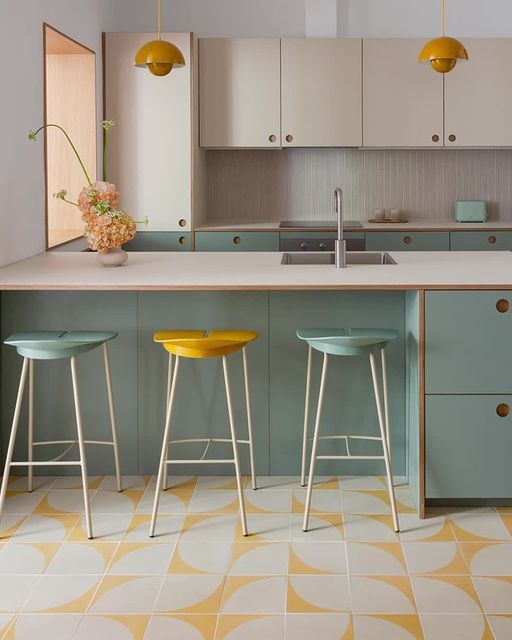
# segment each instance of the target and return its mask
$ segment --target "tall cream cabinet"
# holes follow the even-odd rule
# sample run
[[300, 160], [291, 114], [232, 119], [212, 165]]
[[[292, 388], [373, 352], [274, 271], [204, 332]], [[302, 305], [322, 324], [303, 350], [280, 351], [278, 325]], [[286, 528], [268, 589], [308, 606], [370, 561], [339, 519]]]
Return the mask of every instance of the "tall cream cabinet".
[[362, 97], [361, 93], [362, 69], [361, 48], [362, 44], [360, 39], [328, 39], [303, 38], [281, 40], [282, 147], [345, 147], [362, 145]]
[[512, 83], [510, 79], [512, 64], [512, 39], [504, 38], [463, 39], [469, 55], [469, 62], [458, 63], [453, 71], [445, 76], [445, 146], [450, 147], [512, 147]]
[[166, 77], [155, 77], [146, 70], [133, 67], [133, 59], [136, 51], [151, 38], [151, 34], [131, 33], [106, 33], [104, 37], [105, 105], [105, 118], [116, 122], [110, 134], [108, 159], [109, 179], [116, 184], [121, 194], [121, 206], [136, 219], [150, 218], [146, 231], [190, 231], [192, 218], [193, 154], [193, 38], [191, 33], [170, 33], [161, 35], [181, 48], [187, 65], [174, 70]]
[[250, 147], [255, 148], [360, 146], [362, 142], [361, 39], [302, 39], [202, 39], [199, 46], [200, 60], [200, 139], [202, 147], [219, 148]]
[[363, 39], [363, 146], [368, 147], [443, 147], [443, 76], [432, 70], [430, 66], [418, 63], [418, 54], [424, 44], [424, 40], [416, 39], [392, 38], [394, 39]]
[[216, 38], [199, 40], [200, 124], [200, 143], [202, 147], [255, 148], [265, 148], [280, 147], [281, 141], [280, 97], [280, 39], [232, 39]]

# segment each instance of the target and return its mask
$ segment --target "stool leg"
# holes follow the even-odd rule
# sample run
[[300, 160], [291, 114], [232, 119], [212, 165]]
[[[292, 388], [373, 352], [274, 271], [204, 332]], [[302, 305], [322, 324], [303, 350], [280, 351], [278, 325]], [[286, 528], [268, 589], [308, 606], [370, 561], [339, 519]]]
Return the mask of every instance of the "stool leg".
[[386, 437], [388, 445], [388, 451], [391, 468], [392, 466], [391, 437], [390, 431], [389, 408], [388, 395], [387, 372], [387, 365], [386, 358], [385, 349], [381, 349], [381, 356], [382, 380], [384, 403], [384, 413], [385, 423]]
[[308, 433], [308, 420], [309, 414], [310, 394], [312, 362], [312, 353], [313, 349], [309, 345], [308, 350], [307, 375], [306, 380], [305, 405], [304, 412], [303, 439], [301, 474], [301, 486], [306, 487], [306, 463], [307, 455]]
[[33, 427], [34, 405], [34, 360], [29, 358], [29, 396], [28, 419], [28, 460], [29, 464], [28, 469], [28, 491], [30, 494], [33, 490], [33, 468], [32, 464], [33, 460]]
[[166, 417], [161, 453], [154, 500], [149, 536], [154, 538], [155, 532], [156, 520], [158, 511], [159, 499], [163, 484], [164, 474], [164, 468], [168, 465], [166, 464], [168, 453], [169, 439], [171, 419], [174, 402], [176, 386], [178, 375], [180, 361], [180, 357], [177, 355], [174, 373], [172, 381], [171, 389], [167, 404]]
[[306, 533], [308, 526], [312, 494], [313, 483], [318, 441], [319, 433], [319, 429], [323, 406], [323, 402], [327, 375], [328, 363], [328, 354], [324, 353], [323, 363], [321, 377], [316, 418], [311, 453], [309, 474], [303, 524], [303, 529]]
[[[168, 364], [167, 389], [166, 396], [166, 411], [169, 403], [170, 396], [173, 373], [173, 355], [169, 351]], [[166, 491], [168, 486], [168, 465], [166, 464], [164, 469], [163, 490]], [[168, 445], [167, 443], [166, 455], [167, 455]]]
[[248, 533], [245, 508], [242, 483], [240, 474], [240, 470], [237, 439], [232, 407], [231, 393], [228, 372], [227, 361], [227, 357], [223, 355], [223, 364], [228, 412], [233, 450], [233, 455], [236, 477], [239, 501], [240, 505], [240, 515], [243, 535], [247, 537]]
[[76, 358], [74, 355], [70, 360], [75, 411], [78, 440], [80, 459], [80, 464], [83, 489], [87, 537], [93, 539], [88, 488], [88, 479], [83, 432], [79, 398], [78, 383], [76, 368]]
[[103, 345], [104, 360], [106, 380], [110, 415], [112, 435], [114, 455], [115, 468], [118, 492], [122, 492], [122, 482], [118, 444], [116, 419], [112, 388], [110, 365], [108, 347], [106, 341]]
[[3, 510], [9, 477], [14, 448], [21, 409], [29, 364], [29, 358], [24, 358], [18, 391], [8, 447], [0, 492], [0, 517]]
[[250, 394], [247, 357], [246, 352], [246, 347], [242, 349], [244, 377], [245, 393], [246, 402], [247, 420], [248, 429], [249, 449], [251, 473], [252, 489], [256, 491], [257, 487], [255, 465], [253, 442], [252, 417]]
[[384, 455], [389, 494], [393, 519], [394, 529], [397, 533], [399, 531], [399, 527], [394, 492], [393, 481], [389, 456], [388, 440], [387, 440], [381, 400], [376, 366], [375, 355], [370, 352], [370, 360], [373, 384], [377, 410], [379, 424]]

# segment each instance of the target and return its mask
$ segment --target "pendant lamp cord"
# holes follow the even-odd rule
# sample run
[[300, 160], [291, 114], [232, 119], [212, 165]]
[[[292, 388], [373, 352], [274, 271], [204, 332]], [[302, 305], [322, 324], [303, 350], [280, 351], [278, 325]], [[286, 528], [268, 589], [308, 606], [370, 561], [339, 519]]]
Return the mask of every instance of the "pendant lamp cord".
[[161, 0], [157, 0], [157, 12], [158, 32], [158, 40], [161, 40]]
[[442, 0], [442, 35], [444, 38], [445, 34], [445, 0]]

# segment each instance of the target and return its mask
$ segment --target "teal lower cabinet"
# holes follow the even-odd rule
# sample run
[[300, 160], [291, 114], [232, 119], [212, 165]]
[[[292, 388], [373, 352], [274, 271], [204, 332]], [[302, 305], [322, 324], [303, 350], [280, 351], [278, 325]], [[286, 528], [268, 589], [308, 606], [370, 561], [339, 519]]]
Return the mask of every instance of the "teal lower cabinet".
[[195, 251], [279, 251], [279, 232], [258, 232], [254, 231], [244, 232], [214, 232], [200, 231], [195, 233]]
[[125, 244], [123, 248], [128, 251], [191, 251], [191, 246], [192, 234], [189, 232], [149, 232], [139, 231], [134, 239]]
[[393, 232], [371, 231], [366, 233], [366, 251], [448, 251], [450, 248], [450, 234], [447, 232]]
[[426, 398], [425, 428], [426, 432], [426, 499], [465, 499], [510, 499], [512, 495], [512, 412], [508, 411], [512, 403], [512, 395], [431, 395]]
[[483, 231], [458, 231], [450, 233], [451, 241], [451, 250], [462, 251], [503, 251], [512, 250], [512, 232], [508, 231], [493, 231], [489, 232]]

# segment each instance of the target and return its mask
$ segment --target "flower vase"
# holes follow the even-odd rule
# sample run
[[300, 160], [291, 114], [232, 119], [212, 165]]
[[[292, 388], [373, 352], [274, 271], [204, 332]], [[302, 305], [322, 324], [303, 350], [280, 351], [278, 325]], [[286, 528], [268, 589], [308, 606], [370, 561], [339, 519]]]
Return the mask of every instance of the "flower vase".
[[128, 253], [120, 247], [115, 248], [111, 248], [104, 252], [97, 252], [97, 259], [100, 264], [105, 267], [116, 267], [124, 265], [128, 259]]

